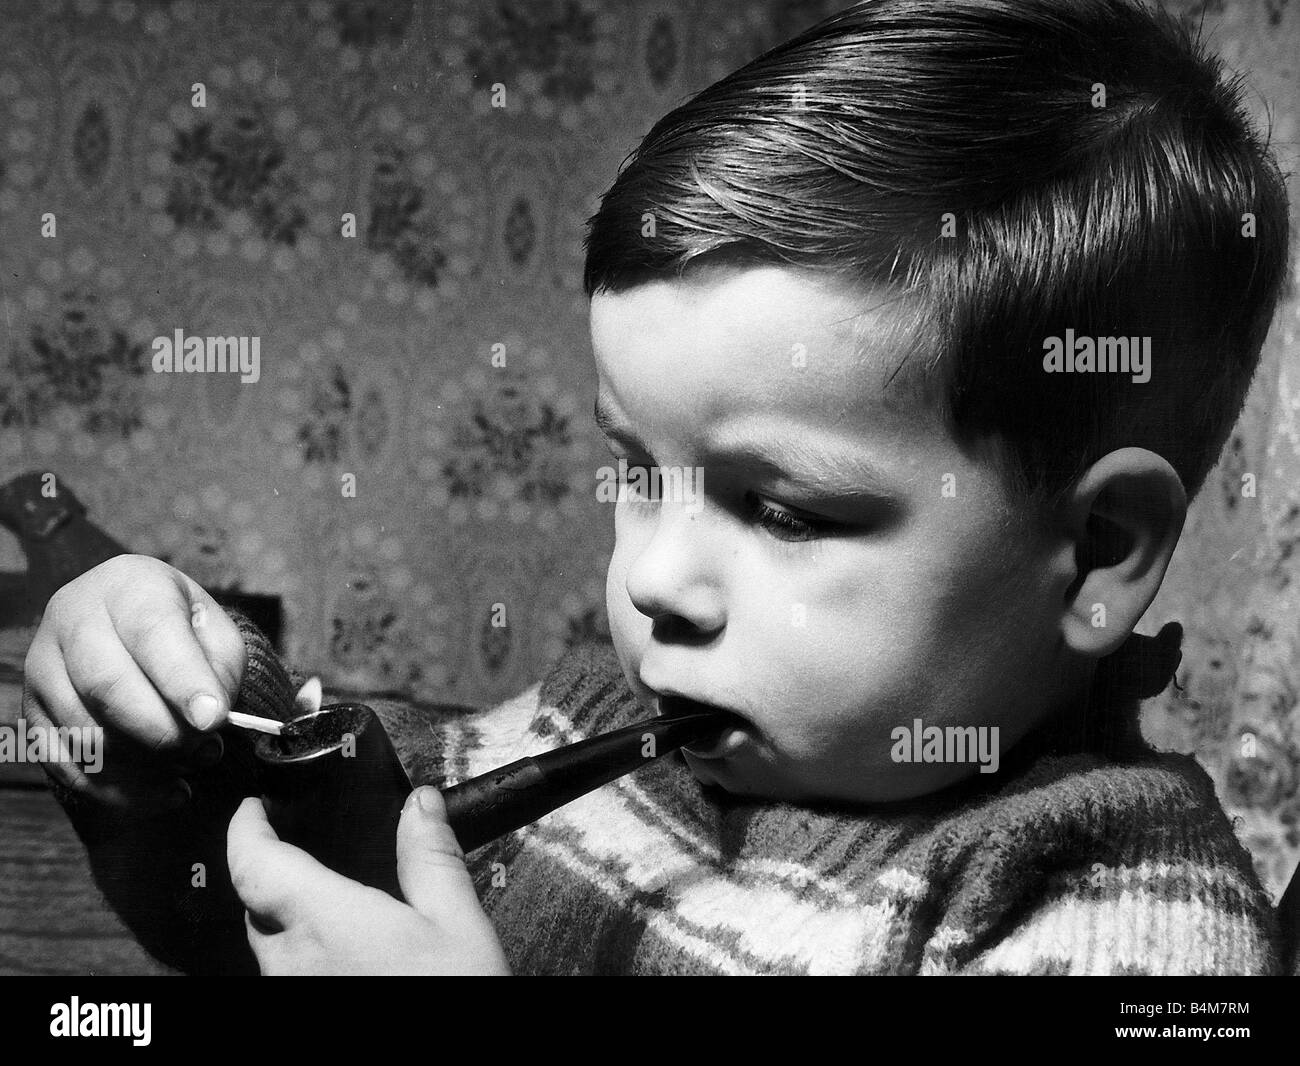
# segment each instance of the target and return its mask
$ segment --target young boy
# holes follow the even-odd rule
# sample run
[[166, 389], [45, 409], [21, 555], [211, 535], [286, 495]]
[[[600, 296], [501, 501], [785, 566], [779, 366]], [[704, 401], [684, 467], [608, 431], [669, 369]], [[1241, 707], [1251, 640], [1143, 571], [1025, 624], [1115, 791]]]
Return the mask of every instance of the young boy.
[[[217, 733], [232, 703], [286, 717], [291, 683], [258, 634], [170, 566], [135, 556], [109, 561], [55, 595], [27, 658], [27, 715], [69, 725], [103, 723], [116, 750], [97, 779], [52, 764], [105, 887], [149, 947], [192, 969], [240, 968], [243, 925], [262, 972], [816, 973], [1275, 973], [1282, 964], [1276, 920], [1205, 774], [1190, 758], [1152, 752], [1139, 737], [1136, 702], [1163, 689], [1178, 662], [1178, 627], [1148, 639], [1132, 633], [1159, 588], [1186, 515], [1240, 409], [1283, 282], [1288, 238], [1285, 188], [1230, 85], [1173, 21], [1120, 0], [874, 0], [843, 12], [719, 82], [660, 121], [622, 171], [589, 226], [586, 275], [598, 377], [597, 422], [628, 469], [703, 474], [700, 496], [628, 494], [618, 505], [606, 596], [613, 643], [577, 646], [537, 686], [496, 709], [433, 724], [384, 704], [389, 732], [420, 780], [440, 785], [645, 716], [702, 703], [734, 712], [738, 725], [591, 794], [462, 860], [434, 788], [415, 790], [396, 841], [405, 904], [336, 875], [274, 836], [256, 799], [248, 799], [236, 732]], [[238, 903], [217, 905], [227, 848]], [[193, 863], [205, 862], [210, 889], [192, 888]]]

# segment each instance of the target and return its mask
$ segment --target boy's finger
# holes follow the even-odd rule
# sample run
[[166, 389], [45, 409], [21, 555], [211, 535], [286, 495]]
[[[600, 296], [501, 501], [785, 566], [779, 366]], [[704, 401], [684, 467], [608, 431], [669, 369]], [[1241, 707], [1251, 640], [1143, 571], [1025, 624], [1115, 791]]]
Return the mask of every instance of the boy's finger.
[[262, 802], [255, 797], [246, 797], [240, 804], [229, 822], [227, 837], [227, 859], [233, 887], [246, 908], [264, 920], [269, 919], [283, 926], [283, 914], [292, 906], [291, 894], [286, 886], [279, 849], [284, 845], [268, 822]]
[[248, 942], [254, 953], [260, 973], [265, 976], [277, 973], [277, 962], [282, 934], [281, 930], [264, 927], [251, 911], [245, 911], [245, 926]]
[[[160, 750], [178, 747], [187, 737], [182, 725], [123, 643], [106, 617], [106, 625], [83, 630], [73, 644], [64, 650], [64, 661], [77, 703], [99, 712], [91, 717], [132, 737], [145, 748]], [[57, 705], [60, 717], [71, 717], [73, 703]]]
[[335, 879], [344, 884], [349, 884], [346, 879], [330, 871], [302, 850], [280, 840], [268, 821], [261, 799], [249, 797], [243, 800], [230, 821], [227, 840], [227, 856], [233, 887], [246, 908], [253, 913], [258, 922], [284, 928], [306, 915], [319, 893], [311, 891], [325, 880]]
[[[50, 745], [46, 745], [49, 756], [42, 766], [51, 779], [78, 795], [111, 807], [137, 809], [145, 807], [160, 811], [174, 809], [189, 800], [190, 788], [184, 780], [174, 775], [149, 775], [137, 771], [126, 778], [105, 732], [101, 730], [93, 739], [95, 756], [88, 759], [89, 750], [86, 746], [86, 734], [82, 734], [82, 763], [52, 757]], [[29, 687], [23, 696], [23, 716], [26, 720], [28, 733], [65, 728], [69, 725], [66, 714], [63, 722], [55, 723], [41, 697]], [[75, 697], [66, 678], [61, 687], [47, 679], [42, 686], [45, 691], [57, 693], [62, 686]], [[74, 727], [83, 729], [100, 729], [86, 717]]]
[[[53, 726], [83, 730], [106, 726], [103, 749], [111, 761], [108, 776], [113, 776], [119, 768], [145, 759], [144, 769], [157, 773], [153, 757], [160, 748], [176, 745], [175, 768], [179, 771], [211, 765], [219, 760], [222, 748], [220, 735], [199, 733], [178, 722], [175, 716], [162, 702], [151, 685], [142, 686], [129, 706], [118, 706], [114, 700], [96, 721], [68, 675], [68, 661], [55, 638], [38, 633], [25, 660], [24, 675], [27, 688]], [[96, 659], [115, 656], [131, 674], [135, 674], [117, 646], [116, 636], [108, 638], [112, 645], [105, 654], [78, 641], [79, 652], [72, 653], [71, 660], [79, 662], [82, 653]], [[50, 775], [70, 788], [79, 788], [80, 783], [54, 766]], [[108, 680], [85, 679], [88, 689], [111, 684]], [[178, 783], [171, 779], [167, 792], [173, 791]], [[134, 766], [130, 771], [137, 774], [140, 768]]]
[[243, 638], [233, 619], [199, 586], [189, 578], [185, 578], [190, 600], [190, 622], [195, 638], [203, 650], [212, 669], [232, 704], [237, 695], [246, 664], [247, 652]]
[[225, 683], [214, 671], [192, 625], [188, 605], [178, 601], [154, 607], [149, 614], [136, 610], [114, 611], [111, 619], [121, 641], [162, 698], [191, 726], [200, 730], [215, 728], [225, 722], [230, 706], [230, 694]]
[[464, 860], [464, 853], [447, 822], [443, 798], [436, 788], [425, 786], [413, 791], [403, 808], [397, 834], [397, 859], [399, 883], [405, 899], [418, 913], [442, 923], [455, 922], [458, 917], [481, 914], [480, 905]]
[[54, 639], [45, 640], [38, 633], [27, 653], [24, 665], [24, 702], [29, 697], [40, 704], [43, 711], [48, 714], [53, 724], [74, 727], [94, 726], [95, 722], [83, 703], [69, 677], [66, 662]]
[[[22, 698], [22, 717], [26, 721], [28, 729], [49, 729], [55, 726], [45, 706], [29, 671]], [[89, 782], [86, 774], [77, 763], [59, 761], [46, 764], [44, 768], [48, 776], [61, 785], [78, 793], [85, 794], [89, 789]], [[53, 668], [47, 664], [43, 667], [39, 687], [47, 699], [76, 699], [65, 673], [61, 681], [55, 677]], [[82, 719], [65, 723], [76, 727], [93, 724], [83, 712]]]

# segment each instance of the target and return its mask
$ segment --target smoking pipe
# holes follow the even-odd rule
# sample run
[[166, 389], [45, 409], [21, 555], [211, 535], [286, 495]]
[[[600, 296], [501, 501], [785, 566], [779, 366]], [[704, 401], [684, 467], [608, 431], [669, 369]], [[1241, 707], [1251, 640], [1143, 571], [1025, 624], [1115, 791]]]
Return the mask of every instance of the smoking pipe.
[[717, 732], [733, 719], [727, 712], [692, 712], [653, 718], [535, 756], [523, 758], [447, 789], [443, 793], [449, 823], [465, 852], [527, 824], [589, 792], [691, 742]]
[[[413, 787], [373, 709], [361, 703], [339, 703], [300, 716], [258, 737], [254, 747], [271, 823], [282, 838], [302, 847], [335, 871], [400, 896], [396, 874], [394, 839], [401, 809]], [[443, 790], [448, 821], [465, 853], [525, 825], [587, 793], [689, 743], [708, 737], [735, 719], [725, 711], [702, 711], [657, 717], [511, 763]]]

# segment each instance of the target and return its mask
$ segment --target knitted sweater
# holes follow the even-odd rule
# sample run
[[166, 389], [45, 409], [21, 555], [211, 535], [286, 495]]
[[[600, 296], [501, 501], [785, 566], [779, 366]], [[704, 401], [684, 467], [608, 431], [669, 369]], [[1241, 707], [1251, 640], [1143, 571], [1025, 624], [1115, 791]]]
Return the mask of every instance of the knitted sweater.
[[[1106, 755], [1094, 740], [1045, 733], [1028, 737], [1003, 757], [1001, 770], [915, 801], [855, 808], [806, 807], [735, 797], [697, 782], [678, 754], [666, 756], [469, 855], [467, 863], [514, 972], [528, 974], [1262, 974], [1279, 972], [1277, 921], [1244, 850], [1236, 840], [1205, 773], [1190, 757], [1154, 753], [1138, 739], [1135, 704], [1111, 709]], [[493, 767], [644, 718], [607, 641], [573, 647], [539, 684], [498, 706], [471, 713], [432, 715], [400, 700], [370, 699], [416, 784], [450, 785]], [[263, 638], [241, 620], [251, 656], [239, 697], [245, 709], [284, 718], [290, 715], [291, 681]], [[199, 969], [212, 965], [214, 945], [235, 934], [238, 905], [226, 917], [226, 932], [193, 933]], [[155, 930], [160, 903], [143, 905], [143, 930]], [[125, 845], [139, 865], [140, 844]]]

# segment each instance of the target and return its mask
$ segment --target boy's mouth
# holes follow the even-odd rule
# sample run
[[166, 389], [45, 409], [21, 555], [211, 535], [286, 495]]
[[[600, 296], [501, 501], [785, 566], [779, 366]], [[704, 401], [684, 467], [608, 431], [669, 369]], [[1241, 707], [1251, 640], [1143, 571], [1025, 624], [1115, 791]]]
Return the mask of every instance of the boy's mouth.
[[663, 694], [655, 698], [656, 709], [660, 715], [674, 715], [696, 713], [723, 713], [731, 719], [724, 727], [697, 742], [684, 746], [682, 751], [696, 758], [712, 760], [724, 759], [735, 753], [748, 737], [743, 727], [748, 724], [742, 717], [728, 709], [679, 695]]

